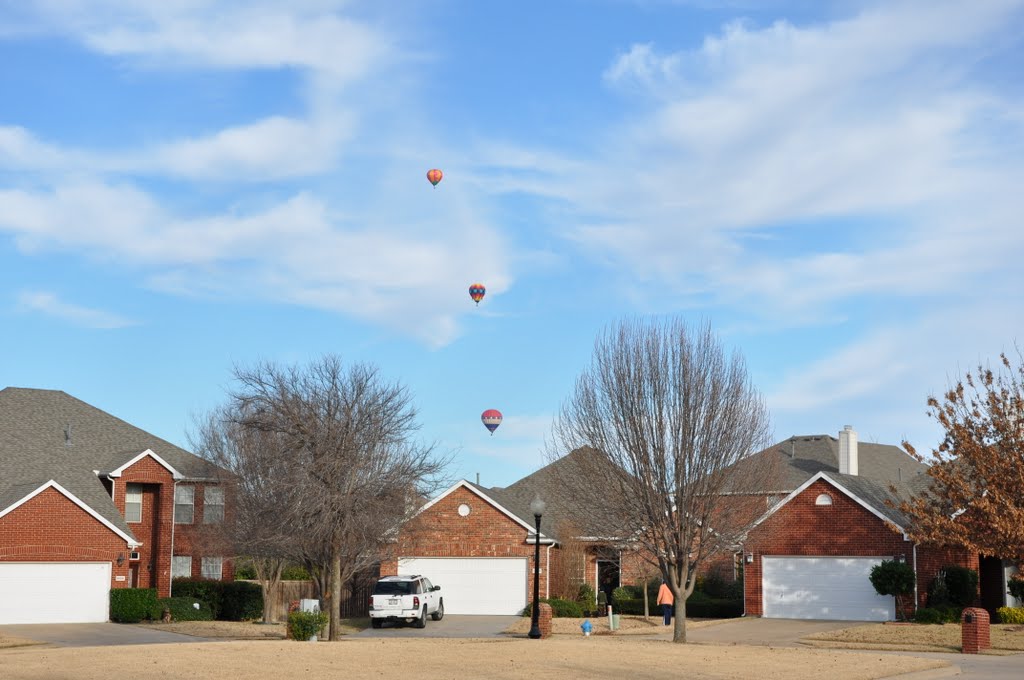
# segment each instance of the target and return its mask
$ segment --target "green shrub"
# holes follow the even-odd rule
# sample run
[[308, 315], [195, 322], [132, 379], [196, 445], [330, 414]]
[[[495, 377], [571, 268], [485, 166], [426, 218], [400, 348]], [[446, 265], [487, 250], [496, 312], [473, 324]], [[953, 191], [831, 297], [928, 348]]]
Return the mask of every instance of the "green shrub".
[[[644, 602], [642, 598], [628, 598], [616, 599], [613, 608], [613, 612], [617, 614], [640, 615], [644, 615]], [[652, 613], [658, 613], [661, 609], [656, 606], [653, 600], [650, 603], [650, 608]]]
[[137, 623], [150, 617], [151, 612], [157, 601], [156, 589], [128, 588], [110, 589], [110, 619], [115, 622], [126, 623]]
[[292, 565], [283, 569], [281, 577], [281, 580], [287, 581], [304, 580], [310, 580], [311, 576], [305, 567], [300, 565]]
[[158, 621], [162, 616], [164, 610], [169, 610], [173, 621], [207, 621], [215, 619], [210, 604], [197, 598], [176, 596], [168, 598], [162, 598], [156, 601], [154, 608], [151, 612], [151, 618]]
[[946, 604], [941, 606], [921, 608], [917, 610], [914, 615], [914, 620], [919, 623], [937, 624], [948, 623], [959, 623], [963, 609]]
[[582, 583], [579, 587], [577, 594], [576, 601], [581, 607], [584, 612], [589, 612], [595, 610], [596, 594], [593, 587], [586, 583]]
[[236, 580], [257, 580], [257, 574], [255, 568], [250, 564], [244, 564], [240, 565], [236, 564], [235, 572], [234, 572]]
[[1009, 624], [1024, 624], [1024, 607], [1001, 607], [997, 609], [998, 619], [1000, 623]]
[[198, 599], [208, 604], [213, 613], [214, 618], [218, 620], [222, 606], [222, 586], [224, 582], [199, 578], [175, 578], [172, 583], [172, 596]]
[[735, 581], [728, 581], [716, 575], [712, 574], [698, 580], [695, 592], [699, 589], [711, 597], [717, 599], [742, 599], [743, 595], [742, 587], [742, 583]]
[[951, 565], [944, 567], [945, 583], [950, 603], [961, 608], [971, 606], [977, 598], [978, 582], [978, 575], [976, 571], [965, 567]]
[[920, 608], [913, 614], [914, 621], [921, 624], [941, 624], [946, 622], [945, 613], [941, 610], [933, 608]]
[[642, 588], [634, 586], [620, 586], [613, 591], [612, 596], [612, 604], [617, 611], [621, 608], [618, 603], [623, 600], [631, 600], [643, 597]]
[[913, 592], [915, 577], [913, 568], [904, 562], [893, 560], [886, 560], [872, 567], [869, 578], [875, 590], [879, 595], [888, 596], [899, 596], [908, 595]]
[[686, 617], [691, 618], [736, 618], [743, 615], [743, 600], [712, 598], [702, 593], [695, 598], [691, 595], [686, 601]]
[[218, 616], [218, 620], [235, 621], [248, 621], [262, 618], [264, 602], [262, 588], [257, 584], [237, 581], [220, 583], [221, 597], [221, 608]]
[[1024, 601], [1024, 579], [1015, 577], [1008, 582], [1008, 589], [1010, 594], [1019, 601]]
[[[583, 611], [579, 604], [573, 601], [557, 598], [551, 598], [549, 599], [541, 598], [539, 602], [551, 605], [553, 617], [564, 618], [579, 618], [583, 617]], [[532, 616], [532, 602], [523, 609], [523, 616], [527, 617]]]
[[322, 630], [328, 621], [328, 616], [326, 612], [313, 612], [293, 611], [288, 614], [288, 625], [292, 638], [298, 641], [308, 641], [313, 635], [319, 635]]

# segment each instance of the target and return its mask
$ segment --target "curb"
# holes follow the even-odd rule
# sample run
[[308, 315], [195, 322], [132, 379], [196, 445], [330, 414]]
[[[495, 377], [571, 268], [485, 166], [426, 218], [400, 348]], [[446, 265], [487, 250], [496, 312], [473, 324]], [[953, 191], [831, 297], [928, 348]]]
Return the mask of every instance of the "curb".
[[954, 665], [950, 665], [945, 667], [912, 672], [893, 676], [886, 676], [887, 680], [893, 679], [900, 680], [931, 680], [934, 678], [943, 678], [961, 675], [961, 667]]

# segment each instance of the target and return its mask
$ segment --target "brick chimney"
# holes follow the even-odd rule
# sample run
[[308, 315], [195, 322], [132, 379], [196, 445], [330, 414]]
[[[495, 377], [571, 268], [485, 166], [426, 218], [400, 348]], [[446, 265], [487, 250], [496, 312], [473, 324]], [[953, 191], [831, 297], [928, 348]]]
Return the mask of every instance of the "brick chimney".
[[857, 476], [859, 467], [858, 460], [858, 445], [857, 434], [851, 425], [846, 425], [843, 430], [839, 432], [839, 473]]

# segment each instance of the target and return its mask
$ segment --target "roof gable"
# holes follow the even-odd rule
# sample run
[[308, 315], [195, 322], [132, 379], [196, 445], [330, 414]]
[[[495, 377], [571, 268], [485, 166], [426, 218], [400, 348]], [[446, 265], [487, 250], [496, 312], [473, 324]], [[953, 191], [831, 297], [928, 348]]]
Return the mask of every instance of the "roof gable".
[[[465, 480], [461, 480], [425, 504], [415, 513], [414, 517], [418, 516], [428, 510], [439, 502], [459, 489], [465, 489], [475, 495], [528, 532], [528, 542], [533, 542], [532, 537], [536, 532], [534, 527], [486, 493], [483, 489]], [[539, 536], [539, 542], [544, 543], [549, 543], [554, 541], [542, 531]]]
[[[185, 477], [172, 466], [150, 449], [146, 449], [132, 458], [124, 464], [108, 473], [109, 477], [120, 477], [125, 470], [133, 465], [143, 458], [148, 456], [170, 472], [175, 480], [181, 480]], [[100, 471], [95, 471], [98, 475]]]
[[[800, 486], [770, 508], [750, 526], [752, 530], [777, 512], [795, 498], [799, 496], [814, 483], [821, 479], [848, 497], [860, 506], [885, 523], [893, 526], [905, 535], [907, 531], [896, 518], [875, 507], [874, 503], [862, 497], [867, 495], [863, 491], [859, 494], [847, 487], [852, 486], [848, 481], [858, 478], [847, 475], [831, 475], [819, 471]], [[844, 486], [843, 481], [848, 482]]]
[[142, 544], [133, 537], [126, 533], [54, 480], [50, 480], [31, 491], [15, 502], [0, 510], [0, 518], [1, 518], [27, 503], [48, 489], [53, 489], [63, 495], [88, 514], [122, 538], [131, 546], [138, 546]]

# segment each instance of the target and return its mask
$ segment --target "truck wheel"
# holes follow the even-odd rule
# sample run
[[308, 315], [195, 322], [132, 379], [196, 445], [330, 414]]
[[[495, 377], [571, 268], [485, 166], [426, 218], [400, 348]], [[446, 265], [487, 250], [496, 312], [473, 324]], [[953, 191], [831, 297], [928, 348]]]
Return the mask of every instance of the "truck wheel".
[[415, 621], [414, 626], [421, 629], [425, 628], [426, 624], [427, 616], [427, 609], [425, 604], [419, 618]]
[[432, 614], [432, 619], [435, 621], [439, 621], [443, 618], [444, 614], [444, 609], [443, 600], [439, 601], [437, 610]]

